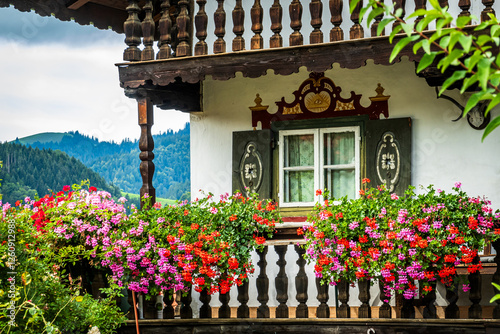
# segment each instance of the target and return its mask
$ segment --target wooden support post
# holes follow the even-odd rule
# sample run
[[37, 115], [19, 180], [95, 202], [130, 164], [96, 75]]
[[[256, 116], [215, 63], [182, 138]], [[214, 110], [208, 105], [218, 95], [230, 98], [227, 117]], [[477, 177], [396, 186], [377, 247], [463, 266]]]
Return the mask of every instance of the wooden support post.
[[280, 34], [282, 29], [282, 20], [283, 10], [280, 4], [279, 0], [275, 0], [273, 4], [270, 8], [271, 29], [274, 34], [270, 39], [270, 48], [277, 48], [283, 46], [283, 40]]
[[[496, 254], [494, 259], [495, 265], [496, 263], [497, 268], [492, 278], [492, 282], [497, 283], [495, 284], [500, 284], [500, 240], [498, 240], [492, 243], [492, 247], [496, 250]], [[500, 300], [496, 300], [496, 305], [493, 311], [493, 319], [500, 319]], [[496, 288], [492, 287], [492, 289], [494, 293], [495, 294], [499, 293]]]
[[305, 269], [306, 260], [304, 259], [305, 249], [299, 245], [295, 245], [295, 250], [298, 255], [298, 259], [296, 262], [299, 267], [298, 275], [295, 278], [295, 282], [297, 293], [296, 298], [299, 303], [296, 309], [296, 318], [307, 318], [309, 317], [307, 304], [306, 303], [308, 299], [307, 288], [308, 290], [308, 279], [306, 274]]
[[279, 257], [278, 261], [275, 263], [278, 265], [279, 269], [278, 275], [275, 279], [276, 299], [278, 300], [279, 304], [276, 310], [276, 318], [289, 318], [289, 312], [287, 304], [288, 298], [288, 279], [285, 268], [286, 264], [285, 255], [287, 251], [287, 245], [275, 245], [275, 250]]
[[257, 300], [259, 301], [260, 305], [257, 310], [257, 318], [270, 318], [270, 313], [269, 308], [267, 305], [269, 298], [268, 292], [269, 286], [269, 280], [266, 273], [266, 265], [267, 267], [266, 255], [268, 251], [268, 247], [266, 247], [261, 251], [257, 251], [259, 256], [259, 260], [257, 264], [259, 266], [260, 270], [259, 274], [256, 280], [257, 289], [258, 293]]
[[318, 291], [317, 298], [320, 303], [320, 304], [317, 309], [316, 313], [316, 317], [319, 318], [329, 318], [330, 316], [330, 309], [327, 303], [329, 299], [329, 284], [325, 283], [326, 284], [321, 284], [321, 278], [317, 276], [316, 280], [316, 284], [317, 290]]
[[343, 20], [342, 16], [343, 6], [343, 0], [329, 0], [329, 4], [331, 16], [331, 22], [334, 26], [330, 32], [330, 40], [331, 42], [335, 41], [339, 41], [344, 39], [344, 32], [340, 26]]
[[151, 101], [148, 97], [143, 97], [138, 99], [138, 104], [139, 124], [141, 128], [141, 135], [139, 141], [140, 154], [139, 156], [141, 161], [140, 166], [140, 171], [143, 182], [140, 192], [141, 200], [141, 210], [144, 206], [143, 198], [146, 193], [149, 196], [151, 205], [155, 203], [156, 199], [156, 192], [153, 186], [152, 181], [155, 169], [153, 161], [154, 157], [153, 148], [154, 150], [154, 143], [151, 131], [151, 128], [153, 124], [153, 105]]

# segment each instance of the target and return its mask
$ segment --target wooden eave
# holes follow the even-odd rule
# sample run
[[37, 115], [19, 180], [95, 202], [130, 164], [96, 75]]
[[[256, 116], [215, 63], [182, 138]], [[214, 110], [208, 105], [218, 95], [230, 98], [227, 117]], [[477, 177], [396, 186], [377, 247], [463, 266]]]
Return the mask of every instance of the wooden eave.
[[69, 21], [73, 20], [77, 23], [83, 25], [92, 25], [100, 29], [111, 29], [118, 33], [123, 33], [123, 22], [127, 19], [128, 15], [125, 9], [127, 5], [127, 0], [90, 0], [86, 1], [76, 0], [0, 0], [0, 8], [12, 6], [16, 9], [23, 12], [28, 12], [33, 11], [41, 16], [53, 16], [62, 21]]

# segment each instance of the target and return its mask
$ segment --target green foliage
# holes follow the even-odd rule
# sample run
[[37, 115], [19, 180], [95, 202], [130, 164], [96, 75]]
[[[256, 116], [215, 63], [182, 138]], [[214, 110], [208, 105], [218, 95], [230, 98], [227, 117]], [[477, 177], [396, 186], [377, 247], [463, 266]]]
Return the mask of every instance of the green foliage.
[[[443, 74], [447, 69], [452, 69], [452, 73], [444, 83], [439, 93], [440, 95], [453, 84], [460, 84], [462, 93], [471, 88], [476, 91], [469, 99], [464, 110], [464, 115], [484, 101], [488, 104], [485, 112], [487, 113], [500, 103], [500, 58], [495, 50], [500, 46], [500, 23], [494, 15], [489, 14], [489, 19], [476, 26], [469, 26], [472, 20], [479, 20], [472, 16], [463, 16], [455, 18], [444, 8], [440, 7], [438, 0], [429, 0], [430, 9], [418, 9], [405, 19], [401, 18], [402, 9], [395, 10], [394, 4], [376, 0], [369, 0], [360, 13], [362, 18], [368, 12], [367, 19], [368, 26], [374, 20], [377, 15], [385, 14], [385, 18], [379, 23], [377, 33], [379, 34], [391, 23], [397, 24], [388, 37], [391, 44], [398, 34], [403, 33], [407, 37], [399, 38], [393, 49], [390, 59], [391, 62], [397, 57], [401, 50], [411, 44], [415, 53], [423, 50], [424, 54], [417, 68], [418, 73], [434, 63]], [[483, 132], [482, 141], [495, 129], [500, 125], [500, 116], [496, 116], [488, 125]], [[352, 12], [360, 0], [353, 0], [350, 7]], [[426, 32], [431, 24], [435, 24], [435, 32]]]
[[27, 147], [20, 144], [10, 143], [0, 143], [0, 160], [4, 160], [4, 166], [0, 171], [0, 179], [4, 180], [0, 187], [0, 191], [3, 195], [3, 201], [13, 204], [17, 201], [29, 197], [33, 199], [38, 194], [44, 194], [51, 190], [60, 189], [65, 185], [79, 183], [82, 179], [86, 179], [90, 181], [92, 185], [109, 192], [117, 198], [121, 196], [121, 192], [117, 186], [110, 185], [98, 174], [85, 166], [79, 161], [60, 151], [56, 151]]

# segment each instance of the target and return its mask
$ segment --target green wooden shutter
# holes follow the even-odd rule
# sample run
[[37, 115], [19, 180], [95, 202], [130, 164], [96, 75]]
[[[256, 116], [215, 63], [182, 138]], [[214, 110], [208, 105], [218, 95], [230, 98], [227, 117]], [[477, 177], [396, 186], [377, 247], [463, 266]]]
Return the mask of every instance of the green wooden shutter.
[[246, 195], [253, 192], [258, 193], [261, 199], [267, 199], [271, 198], [272, 182], [272, 144], [273, 136], [271, 130], [260, 130], [233, 132], [233, 154], [232, 165], [233, 169], [232, 182], [232, 188], [233, 192], [237, 190]]
[[366, 177], [370, 179], [370, 185], [374, 187], [379, 185], [386, 184], [389, 190], [401, 196], [411, 183], [411, 154], [412, 138], [411, 129], [412, 127], [411, 118], [398, 118], [394, 119], [374, 120], [366, 122], [366, 143], [365, 148], [366, 160]]

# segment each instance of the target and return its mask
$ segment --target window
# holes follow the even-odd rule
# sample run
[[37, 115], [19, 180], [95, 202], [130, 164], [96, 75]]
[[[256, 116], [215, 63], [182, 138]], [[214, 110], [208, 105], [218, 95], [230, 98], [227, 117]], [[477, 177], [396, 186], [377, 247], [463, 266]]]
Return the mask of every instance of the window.
[[360, 174], [360, 132], [359, 127], [343, 127], [297, 130], [285, 130], [279, 132], [279, 198], [280, 206], [311, 206], [320, 199], [315, 194], [316, 189], [329, 189], [332, 196], [337, 198], [345, 196], [355, 198], [358, 194]]

